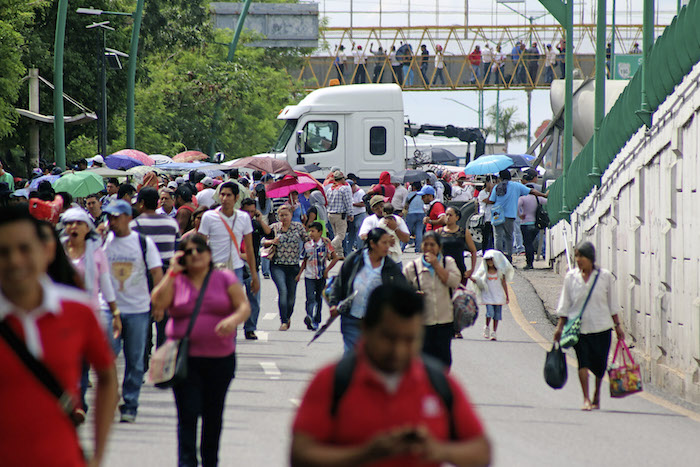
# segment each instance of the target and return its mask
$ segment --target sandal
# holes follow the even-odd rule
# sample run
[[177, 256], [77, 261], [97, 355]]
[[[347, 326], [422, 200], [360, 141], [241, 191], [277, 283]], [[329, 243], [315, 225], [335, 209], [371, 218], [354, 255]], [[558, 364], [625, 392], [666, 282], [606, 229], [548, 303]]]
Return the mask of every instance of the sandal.
[[592, 406], [590, 402], [591, 401], [586, 401], [583, 406], [581, 410], [584, 411], [590, 411], [592, 410]]

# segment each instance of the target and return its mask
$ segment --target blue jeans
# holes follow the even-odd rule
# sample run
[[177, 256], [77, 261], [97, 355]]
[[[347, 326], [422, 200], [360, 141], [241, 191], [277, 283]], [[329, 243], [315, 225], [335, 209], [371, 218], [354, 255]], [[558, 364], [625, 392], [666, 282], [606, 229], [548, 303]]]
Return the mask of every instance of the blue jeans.
[[362, 331], [361, 326], [362, 320], [349, 315], [340, 315], [341, 323], [341, 333], [343, 338], [344, 348], [344, 352], [347, 353], [354, 350], [357, 343], [360, 339]]
[[322, 293], [325, 285], [325, 281], [323, 278], [317, 279], [313, 279], [305, 278], [306, 300], [306, 313], [308, 317], [312, 319], [314, 323], [318, 325], [321, 321], [322, 315], [323, 300]]
[[263, 257], [262, 259], [261, 257], [261, 267], [263, 275], [268, 276], [270, 275], [270, 260], [267, 258]]
[[506, 218], [503, 223], [494, 227], [494, 248], [502, 252], [510, 262], [512, 262], [513, 242], [513, 232], [514, 218]]
[[[115, 340], [111, 332], [107, 332], [116, 357], [123, 348], [125, 360], [125, 372], [122, 387], [122, 396], [125, 403], [120, 408], [121, 412], [136, 415], [138, 407], [138, 400], [144, 376], [144, 357], [148, 328], [151, 324], [149, 312], [121, 314], [122, 330], [121, 335]], [[111, 323], [112, 318], [110, 313], [106, 312], [106, 322]]]
[[272, 279], [277, 288], [279, 297], [278, 302], [280, 317], [281, 322], [289, 324], [294, 308], [297, 287], [296, 276], [300, 269], [299, 265], [286, 265], [271, 263], [271, 271]]
[[420, 251], [422, 241], [424, 226], [423, 221], [424, 217], [425, 217], [423, 213], [409, 213], [406, 217], [406, 222], [411, 234], [415, 236], [415, 241], [416, 251]]
[[251, 313], [244, 325], [244, 332], [256, 331], [260, 308], [260, 288], [257, 293], [252, 293], [251, 284], [252, 286], [252, 276], [244, 280], [243, 277], [243, 272], [244, 268], [239, 268], [234, 271], [241, 282], [244, 285], [251, 309]]
[[362, 247], [362, 241], [359, 237], [358, 233], [360, 228], [363, 221], [367, 216], [366, 212], [358, 215], [355, 215], [353, 221], [348, 223], [348, 228], [345, 239], [344, 244], [344, 253], [346, 257], [352, 252], [354, 248], [361, 249]]
[[405, 82], [406, 85], [412, 86], [413, 84], [413, 73], [412, 68], [410, 65], [406, 65], [404, 64], [402, 69]]
[[525, 251], [523, 240], [523, 236], [521, 230], [521, 223], [520, 218], [516, 217], [514, 221], [513, 231], [514, 235], [514, 243], [513, 248], [516, 253], [521, 253]]

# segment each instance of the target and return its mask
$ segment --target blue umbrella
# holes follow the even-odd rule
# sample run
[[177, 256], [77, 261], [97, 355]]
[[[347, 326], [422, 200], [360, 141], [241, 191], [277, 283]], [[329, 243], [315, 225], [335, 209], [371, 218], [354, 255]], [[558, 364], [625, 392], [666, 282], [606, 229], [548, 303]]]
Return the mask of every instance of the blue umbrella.
[[37, 189], [40, 183], [45, 180], [50, 182], [52, 184], [61, 177], [59, 176], [61, 175], [44, 175], [31, 180], [29, 187], [29, 188], [33, 190]]
[[112, 169], [123, 170], [129, 169], [133, 167], [144, 165], [143, 163], [137, 160], [127, 156], [121, 155], [113, 154], [105, 157], [105, 163], [108, 167]]
[[509, 157], [505, 155], [490, 155], [488, 156], [481, 156], [467, 165], [464, 171], [466, 175], [481, 175], [494, 174], [511, 167], [514, 161]]
[[530, 168], [533, 160], [534, 162], [535, 156], [527, 154], [517, 155], [511, 154], [506, 155], [514, 162], [509, 168]]

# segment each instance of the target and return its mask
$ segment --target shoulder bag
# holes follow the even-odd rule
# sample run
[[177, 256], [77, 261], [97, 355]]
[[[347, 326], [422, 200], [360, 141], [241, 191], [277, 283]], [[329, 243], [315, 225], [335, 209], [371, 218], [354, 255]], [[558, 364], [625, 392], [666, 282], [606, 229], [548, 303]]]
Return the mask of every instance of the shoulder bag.
[[505, 221], [505, 217], [503, 205], [499, 204], [494, 204], [491, 208], [491, 225], [496, 226], [502, 225]]
[[[216, 211], [216, 212], [227, 231], [229, 235], [234, 248], [239, 257], [242, 259], [240, 245], [235, 234], [219, 210]], [[226, 268], [233, 271], [234, 271], [232, 254], [230, 252], [228, 260], [225, 265]], [[232, 224], [235, 228], [235, 223], [237, 219], [237, 213], [234, 209], [234, 216]], [[218, 266], [221, 267], [221, 265]]]
[[[261, 250], [261, 252], [260, 256], [269, 260], [271, 260], [274, 258], [276, 251], [276, 244], [272, 244], [268, 246], [264, 246]], [[278, 233], [276, 229], [273, 224], [273, 226], [270, 226], [276, 237]]]
[[148, 380], [160, 389], [165, 389], [170, 388], [182, 382], [187, 378], [188, 370], [189, 338], [195, 322], [201, 308], [204, 297], [212, 271], [210, 268], [203, 282], [196, 302], [185, 334], [182, 339], [176, 340], [169, 340], [159, 347], [151, 357], [148, 373]]
[[538, 230], [543, 230], [549, 227], [550, 221], [548, 214], [544, 206], [539, 201], [538, 197], [534, 194], [537, 204], [535, 215], [535, 225]]
[[25, 366], [40, 383], [54, 396], [62, 410], [75, 426], [81, 425], [85, 418], [84, 413], [80, 414], [77, 412], [79, 408], [74, 398], [62, 385], [56, 378], [49, 368], [40, 360], [36, 358], [30, 353], [25, 344], [10, 327], [6, 321], [0, 321], [0, 335]]
[[597, 271], [594, 281], [589, 290], [587, 297], [579, 314], [572, 320], [568, 320], [563, 330], [559, 345], [563, 348], [567, 348], [572, 347], [578, 343], [579, 339], [581, 324], [581, 318], [594, 289], [601, 271]]

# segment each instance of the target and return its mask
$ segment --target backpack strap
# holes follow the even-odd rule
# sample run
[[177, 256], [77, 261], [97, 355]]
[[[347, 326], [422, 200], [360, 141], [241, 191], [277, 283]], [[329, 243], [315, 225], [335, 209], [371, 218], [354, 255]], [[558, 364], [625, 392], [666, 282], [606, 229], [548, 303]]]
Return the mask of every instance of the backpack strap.
[[434, 358], [424, 354], [422, 359], [427, 376], [433, 388], [445, 405], [448, 415], [449, 432], [450, 440], [457, 440], [457, 434], [453, 411], [454, 399], [453, 394], [446, 376], [444, 365]]
[[356, 364], [357, 358], [355, 352], [348, 352], [339, 362], [336, 366], [334, 373], [333, 390], [330, 411], [331, 417], [335, 417], [337, 413], [340, 401], [350, 385]]
[[153, 278], [151, 274], [148, 266], [147, 257], [147, 243], [146, 238], [142, 233], [137, 233], [140, 247], [145, 268], [149, 291], [153, 291], [152, 290], [154, 286], [153, 282]]
[[[454, 401], [453, 394], [446, 376], [444, 365], [432, 357], [423, 354], [421, 357], [428, 379], [433, 389], [443, 402], [446, 408], [448, 415], [449, 432], [450, 440], [457, 440], [457, 434], [453, 411]], [[336, 366], [334, 371], [333, 388], [330, 411], [331, 418], [335, 418], [337, 414], [340, 402], [348, 388], [352, 380], [353, 373], [357, 363], [357, 355], [353, 352], [349, 352], [342, 358]]]

